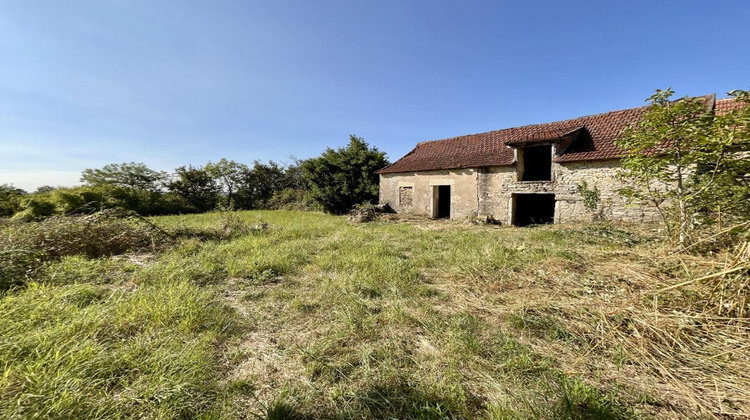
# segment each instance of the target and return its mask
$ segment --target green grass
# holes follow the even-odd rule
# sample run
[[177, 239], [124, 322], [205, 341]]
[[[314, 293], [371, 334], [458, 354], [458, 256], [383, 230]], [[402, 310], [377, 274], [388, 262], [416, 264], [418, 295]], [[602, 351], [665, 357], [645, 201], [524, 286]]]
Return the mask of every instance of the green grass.
[[147, 417], [186, 418], [210, 411], [219, 392], [214, 380], [218, 364], [214, 358], [215, 346], [232, 322], [230, 314], [216, 296], [188, 282], [141, 285], [132, 293], [89, 284], [76, 284], [65, 286], [31, 285], [24, 291], [4, 298], [0, 303], [3, 322], [0, 326], [0, 360], [4, 369], [0, 384], [0, 412], [4, 418], [70, 418]]
[[[611, 274], [613, 264], [632, 264], [660, 243], [651, 236], [611, 226], [518, 228], [433, 222], [381, 222], [349, 225], [344, 218], [315, 213], [271, 211], [238, 213], [247, 226], [263, 226], [226, 235], [221, 213], [153, 218], [154, 222], [169, 232], [200, 232], [147, 256], [137, 258], [68, 256], [44, 264], [25, 287], [10, 290], [0, 300], [0, 367], [0, 418], [93, 418], [367, 418], [432, 419], [453, 418], [624, 419], [689, 413], [689, 406], [664, 408], [649, 385], [653, 371], [618, 372], [624, 365], [611, 346], [595, 336], [598, 307], [638, 291]], [[652, 263], [645, 259], [639, 267], [656, 273]]]

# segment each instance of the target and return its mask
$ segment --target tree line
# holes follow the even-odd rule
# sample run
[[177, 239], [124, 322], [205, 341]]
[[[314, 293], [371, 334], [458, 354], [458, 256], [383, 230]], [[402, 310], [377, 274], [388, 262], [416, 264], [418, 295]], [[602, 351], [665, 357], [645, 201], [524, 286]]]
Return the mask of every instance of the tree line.
[[12, 217], [23, 220], [36, 220], [56, 214], [84, 213], [106, 208], [121, 208], [147, 215], [197, 213], [218, 210], [284, 209], [319, 210], [338, 214], [345, 213], [358, 204], [378, 201], [378, 176], [375, 172], [389, 163], [384, 152], [368, 145], [363, 138], [351, 135], [347, 146], [335, 150], [330, 148], [317, 157], [304, 160], [294, 159], [288, 164], [255, 161], [249, 165], [224, 158], [198, 166], [187, 165], [176, 168], [173, 172], [158, 171], [138, 162], [108, 164], [100, 168], [85, 169], [81, 176], [82, 186], [66, 188], [44, 186], [31, 193], [7, 184], [0, 185], [0, 217]]

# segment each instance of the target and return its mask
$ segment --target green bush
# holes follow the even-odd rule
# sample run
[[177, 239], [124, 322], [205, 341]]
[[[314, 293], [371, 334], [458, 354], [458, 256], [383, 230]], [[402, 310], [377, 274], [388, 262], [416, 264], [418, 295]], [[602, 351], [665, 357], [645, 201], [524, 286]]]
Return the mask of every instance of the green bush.
[[95, 186], [85, 186], [70, 188], [60, 188], [49, 191], [31, 194], [22, 199], [17, 208], [15, 218], [19, 220], [28, 221], [40, 220], [53, 215], [64, 214], [89, 214], [97, 210], [110, 209], [119, 209], [130, 210], [145, 215], [157, 215], [187, 213], [193, 211], [183, 198], [176, 194], [153, 191], [130, 189], [106, 184]]
[[54, 204], [58, 213], [66, 214], [75, 212], [85, 206], [87, 198], [80, 189], [58, 189], [51, 192], [51, 200]]
[[20, 210], [20, 203], [21, 199], [26, 193], [25, 191], [7, 184], [0, 184], [0, 217], [9, 217]]
[[23, 221], [36, 221], [53, 215], [57, 213], [55, 204], [46, 197], [38, 197], [33, 196], [29, 197], [26, 197], [21, 200], [20, 208], [21, 210], [13, 216], [13, 219]]
[[55, 216], [39, 222], [23, 223], [5, 226], [0, 233], [0, 290], [4, 290], [16, 285], [21, 285], [34, 276], [35, 272], [47, 261], [57, 260], [66, 256], [79, 255], [91, 258], [115, 255], [129, 252], [147, 250], [153, 251], [173, 240], [170, 235], [141, 218], [111, 210], [84, 216]]
[[310, 197], [327, 212], [338, 214], [344, 214], [358, 204], [377, 202], [379, 186], [379, 177], [376, 171], [386, 166], [388, 162], [384, 152], [380, 152], [377, 148], [372, 148], [361, 138], [352, 135], [347, 147], [334, 150], [329, 148], [319, 157], [306, 160], [302, 164], [302, 170], [306, 181], [310, 188]]

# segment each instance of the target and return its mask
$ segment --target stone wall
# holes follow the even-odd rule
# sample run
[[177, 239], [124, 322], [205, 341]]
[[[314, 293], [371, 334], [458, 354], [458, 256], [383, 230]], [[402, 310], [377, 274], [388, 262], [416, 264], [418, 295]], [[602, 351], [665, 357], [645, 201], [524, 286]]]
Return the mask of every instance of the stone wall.
[[399, 201], [398, 203], [400, 208], [405, 209], [409, 209], [413, 207], [413, 192], [414, 188], [411, 186], [399, 186]]
[[[556, 197], [557, 202], [556, 217], [558, 213], [561, 221], [590, 220], [598, 216], [607, 220], [629, 222], [654, 221], [658, 220], [658, 213], [653, 207], [628, 203], [617, 191], [625, 185], [617, 178], [620, 167], [619, 160], [579, 162], [558, 165], [556, 182], [561, 188], [561, 194]], [[598, 209], [593, 212], [585, 208], [582, 197], [577, 191], [577, 186], [584, 181], [587, 183], [589, 189], [597, 188], [600, 193], [600, 203]], [[563, 188], [567, 190], [568, 194], [562, 193]]]
[[503, 167], [496, 167], [484, 168], [480, 170], [478, 176], [479, 182], [478, 209], [478, 213], [484, 215], [490, 215], [498, 221], [504, 224], [509, 224], [511, 220], [511, 213], [510, 211], [512, 203], [510, 190], [515, 186], [517, 177], [515, 166], [505, 166]]
[[[391, 174], [381, 174], [380, 179], [380, 204], [387, 203], [399, 213], [413, 213], [431, 216], [433, 207], [432, 194], [433, 187], [441, 185], [451, 185], [451, 218], [465, 218], [477, 213], [477, 171], [473, 169], [461, 169], [457, 170], [434, 171]], [[411, 205], [408, 205], [408, 188], [411, 188]]]
[[[552, 181], [519, 181], [515, 166], [391, 174], [382, 174], [380, 180], [380, 203], [388, 203], [397, 211], [432, 216], [432, 187], [436, 185], [452, 185], [451, 218], [466, 218], [476, 215], [490, 215], [502, 223], [508, 224], [512, 222], [513, 194], [544, 193], [555, 193], [555, 223], [587, 221], [597, 218], [626, 222], [657, 221], [658, 213], [652, 208], [627, 203], [616, 191], [623, 185], [616, 177], [620, 166], [618, 160], [608, 160], [559, 164], [553, 162]], [[586, 208], [578, 187], [584, 180], [590, 190], [599, 189], [600, 198], [599, 206], [593, 210]], [[411, 206], [404, 205], [407, 201], [403, 187], [411, 187]]]

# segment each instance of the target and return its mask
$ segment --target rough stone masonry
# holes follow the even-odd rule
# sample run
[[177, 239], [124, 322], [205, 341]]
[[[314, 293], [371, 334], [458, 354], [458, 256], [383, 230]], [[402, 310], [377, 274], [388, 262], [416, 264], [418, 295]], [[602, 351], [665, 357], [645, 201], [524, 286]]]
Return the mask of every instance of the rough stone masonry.
[[[455, 219], [489, 216], [502, 223], [515, 224], [576, 222], [601, 218], [614, 221], [632, 222], [655, 221], [658, 216], [656, 210], [648, 206], [627, 202], [617, 191], [625, 186], [618, 177], [622, 153], [613, 143], [625, 128], [638, 122], [648, 107], [640, 107], [554, 122], [512, 128], [421, 143], [396, 162], [380, 170], [380, 204], [389, 204], [396, 212]], [[586, 206], [580, 189], [584, 184], [589, 191], [599, 192], [596, 207]], [[731, 99], [716, 100], [714, 95], [704, 96], [710, 111]]]

